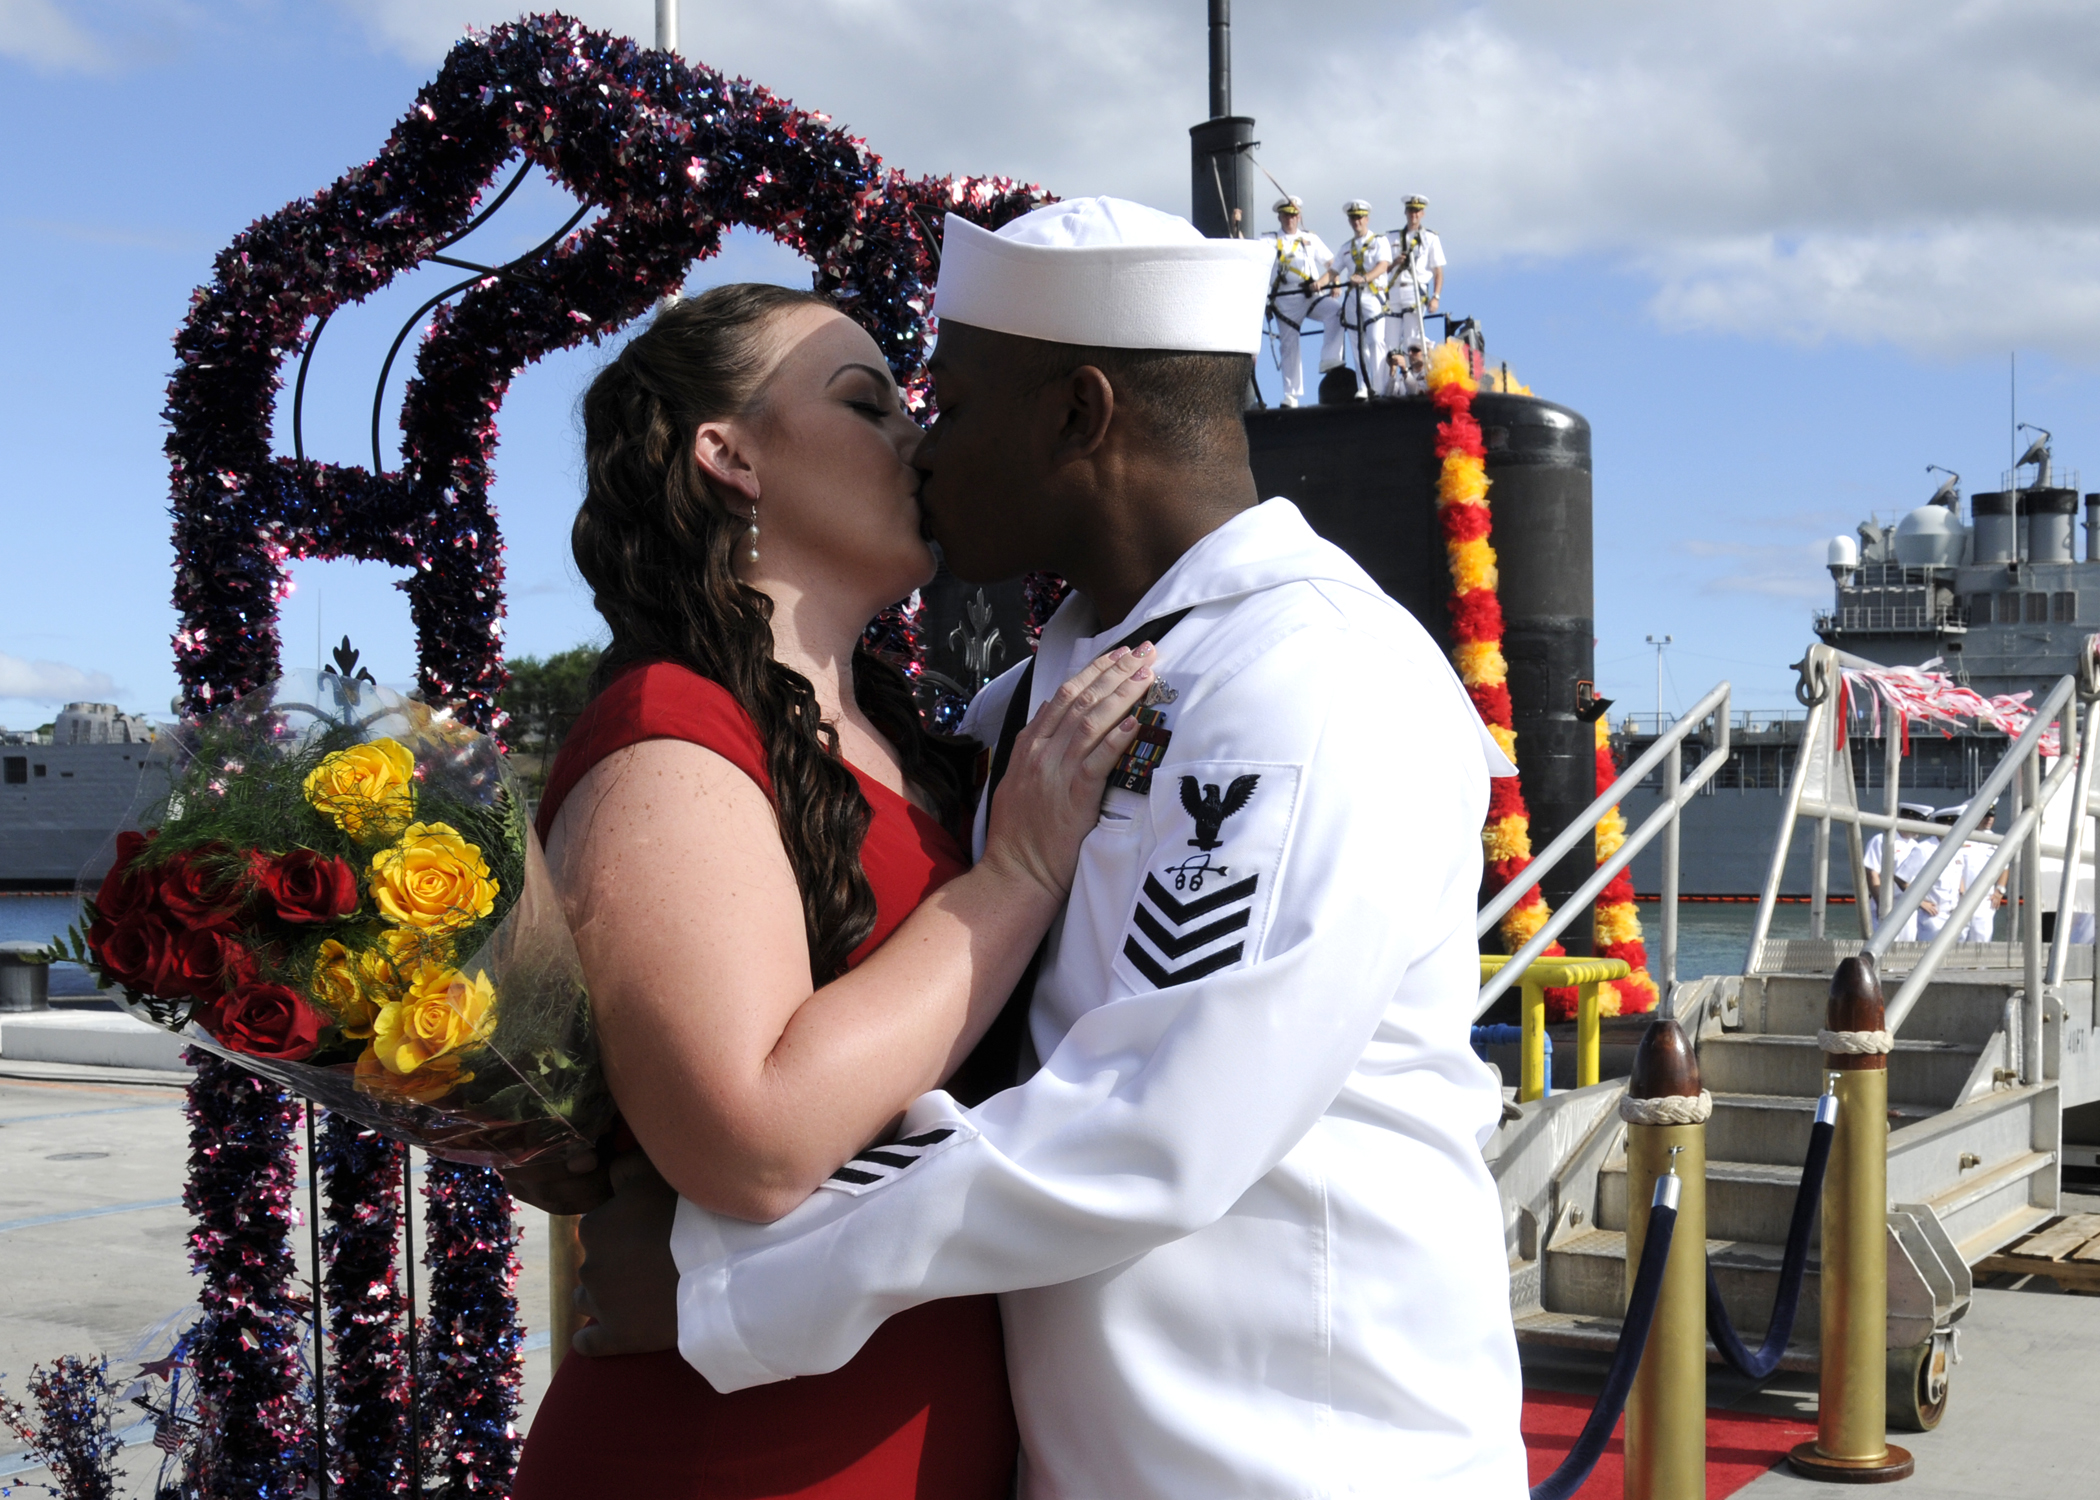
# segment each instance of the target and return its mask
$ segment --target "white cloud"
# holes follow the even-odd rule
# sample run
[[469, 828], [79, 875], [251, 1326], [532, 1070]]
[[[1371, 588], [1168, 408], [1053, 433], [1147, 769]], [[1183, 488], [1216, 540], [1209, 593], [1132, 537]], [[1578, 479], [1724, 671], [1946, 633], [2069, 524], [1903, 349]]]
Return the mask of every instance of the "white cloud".
[[0, 699], [19, 699], [37, 703], [60, 704], [70, 701], [109, 701], [117, 692], [115, 682], [106, 673], [85, 671], [67, 664], [40, 660], [32, 662], [0, 651]]
[[[1781, 340], [1886, 342], [1938, 357], [2018, 345], [2100, 356], [2100, 26], [2079, 0], [1776, 0], [1764, 6], [1686, 6], [1667, 0], [1503, 0], [1368, 9], [1345, 26], [1312, 26], [1298, 5], [1241, 6], [1235, 25], [1235, 106], [1257, 118], [1262, 164], [1310, 202], [1315, 228], [1337, 230], [1341, 201], [1365, 193], [1385, 212], [1409, 189], [1428, 194], [1460, 287], [1466, 266], [1501, 259], [1614, 258], [1654, 286], [1650, 312], [1665, 327]], [[1189, 195], [1185, 129], [1205, 111], [1204, 25], [1187, 0], [912, 0], [686, 0], [681, 9], [682, 52], [834, 115], [907, 172], [1007, 173], [1068, 193], [1112, 191], [1179, 208]], [[335, 0], [364, 21], [376, 44], [432, 65], [467, 24], [494, 25], [517, 11], [473, 0]], [[652, 36], [650, 0], [573, 0], [569, 8], [592, 25]]]
[[1679, 551], [1696, 558], [1717, 560], [1720, 569], [1700, 580], [1701, 589], [1730, 593], [1746, 593], [1774, 598], [1826, 601], [1830, 591], [1822, 576], [1823, 541], [1806, 541], [1778, 544], [1689, 539], [1677, 545]]
[[100, 42], [63, 13], [56, 0], [0, 0], [0, 57], [16, 58], [40, 69], [53, 71], [94, 70], [107, 66], [109, 59]]

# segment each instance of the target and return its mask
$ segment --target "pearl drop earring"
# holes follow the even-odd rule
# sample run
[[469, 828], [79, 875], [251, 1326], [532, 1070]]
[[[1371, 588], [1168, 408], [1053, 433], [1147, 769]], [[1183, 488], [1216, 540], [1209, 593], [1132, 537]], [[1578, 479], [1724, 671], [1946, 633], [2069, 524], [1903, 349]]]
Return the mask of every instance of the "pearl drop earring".
[[755, 500], [752, 506], [750, 521], [747, 532], [747, 547], [746, 558], [749, 563], [756, 564], [760, 561], [759, 544], [760, 529], [758, 523]]

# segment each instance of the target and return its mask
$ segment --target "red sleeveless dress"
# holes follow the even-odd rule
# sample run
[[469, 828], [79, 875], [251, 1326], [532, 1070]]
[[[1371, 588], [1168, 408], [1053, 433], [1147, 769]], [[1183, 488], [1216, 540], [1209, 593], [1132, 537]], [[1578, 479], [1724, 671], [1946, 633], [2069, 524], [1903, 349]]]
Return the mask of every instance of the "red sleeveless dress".
[[[890, 1318], [851, 1362], [834, 1372], [719, 1395], [677, 1352], [596, 1358], [565, 1356], [530, 1425], [513, 1491], [514, 1500], [575, 1500], [612, 1496], [661, 1500], [1006, 1500], [1018, 1444], [995, 1298], [976, 1297], [928, 1303]], [[680, 666], [656, 662], [625, 671], [590, 703], [557, 756], [539, 816], [543, 838], [565, 797], [593, 764], [644, 739], [672, 738], [699, 744], [730, 761], [772, 796], [764, 749], [754, 724], [724, 688]], [[848, 962], [861, 962], [930, 893], [968, 867], [955, 838], [916, 805], [855, 769], [872, 814], [861, 857], [878, 906], [875, 929]]]

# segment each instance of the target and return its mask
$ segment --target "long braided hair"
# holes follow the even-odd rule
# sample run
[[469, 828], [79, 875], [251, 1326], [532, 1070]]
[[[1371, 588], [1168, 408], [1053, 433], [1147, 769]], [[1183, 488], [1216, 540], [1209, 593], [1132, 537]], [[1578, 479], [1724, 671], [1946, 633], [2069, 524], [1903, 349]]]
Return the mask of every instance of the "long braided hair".
[[[833, 306], [812, 293], [767, 284], [732, 284], [665, 307], [594, 379], [583, 400], [587, 493], [572, 528], [572, 554], [612, 635], [590, 683], [593, 695], [627, 667], [652, 660], [678, 663], [719, 684], [751, 716], [764, 743], [782, 839], [800, 889], [813, 976], [820, 985], [837, 976], [874, 926], [877, 905], [859, 856], [872, 813], [806, 678], [773, 658], [772, 599], [738, 579], [732, 565], [746, 522], [693, 457], [693, 435], [700, 423], [748, 414], [757, 399], [765, 365], [764, 331], [774, 318], [802, 306]], [[862, 647], [853, 656], [854, 697], [863, 712], [896, 748], [906, 776], [930, 794], [945, 822], [953, 823], [963, 804], [963, 780], [956, 751], [924, 730], [903, 674]]]

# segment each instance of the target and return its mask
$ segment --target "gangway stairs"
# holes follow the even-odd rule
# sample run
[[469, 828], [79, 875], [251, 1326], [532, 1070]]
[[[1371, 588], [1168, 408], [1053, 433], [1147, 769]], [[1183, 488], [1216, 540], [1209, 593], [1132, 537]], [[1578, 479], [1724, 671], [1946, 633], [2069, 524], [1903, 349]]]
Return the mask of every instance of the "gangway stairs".
[[[2017, 1016], [2018, 974], [1999, 970], [1942, 974], [1912, 1012], [1920, 1039], [1898, 1038], [1890, 1058], [1890, 1298], [1892, 1394], [1909, 1397], [1913, 1424], [1933, 1422], [1945, 1379], [1927, 1376], [1969, 1300], [1968, 1267], [2054, 1214], [2058, 1190], [2060, 1083], [2018, 1084], [2018, 1037], [2005, 1029], [2007, 1014]], [[1680, 1019], [1696, 1031], [1701, 1080], [1714, 1099], [1707, 1132], [1708, 1258], [1732, 1321], [1747, 1343], [1762, 1340], [1775, 1297], [1782, 1254], [1823, 1075], [1818, 1037], [1831, 981], [1828, 970], [1706, 978], [1680, 988]], [[1619, 1084], [1606, 1083], [1521, 1106], [1499, 1137], [1520, 1149], [1495, 1152], [1491, 1163], [1517, 1209], [1511, 1238], [1512, 1308], [1520, 1341], [1607, 1352], [1616, 1344], [1626, 1292], [1627, 1181], [1624, 1128], [1616, 1114]], [[1812, 1235], [1808, 1270], [1783, 1369], [1812, 1371], [1818, 1362], [1818, 1238]], [[1584, 1132], [1550, 1178], [1523, 1192], [1526, 1137]], [[2064, 986], [2090, 1012], [2090, 984]]]
[[[2092, 938], [2043, 940], [2038, 900], [2021, 906], [2013, 941], [1976, 944], [1891, 942], [1935, 876], [1929, 869], [1876, 933], [1842, 938], [1826, 932], [1825, 880], [1818, 878], [1812, 938], [1771, 937], [1771, 914], [1796, 819], [1815, 819], [1818, 868], [1832, 858], [1835, 825], [1857, 869], [1863, 827], [1933, 833], [2000, 845], [1978, 888], [2015, 866], [2015, 891], [2041, 891], [2045, 855], [2056, 860], [2048, 882], [2066, 898], [2093, 867], [2092, 841], [2071, 807], [2091, 810], [2100, 732], [2100, 637], [2078, 684], [2064, 678], [1977, 795], [1979, 805], [2011, 792], [2016, 814], [2000, 834], [1975, 829], [1982, 807], [1951, 830], [1910, 827], [1893, 804], [1879, 814], [1859, 807], [1833, 684], [1844, 660], [1820, 646], [1802, 663], [1809, 719], [1745, 973], [1675, 983], [1676, 814], [1727, 757], [1727, 684], [1720, 685], [1637, 761], [1583, 821], [1591, 824], [1639, 778], [1661, 766], [1662, 806], [1481, 992], [1483, 1012], [1639, 846], [1664, 836], [1659, 981], [1672, 993], [1676, 1017], [1693, 1039], [1713, 1110], [1706, 1127], [1708, 1260], [1736, 1331], [1754, 1346], [1765, 1334], [1825, 1066], [1820, 1031], [1838, 962], [1866, 951], [1876, 956], [1889, 1008], [1889, 1325], [1891, 1424], [1930, 1427], [1944, 1404], [1954, 1326], [1970, 1303], [1970, 1266], [2052, 1216], [2058, 1207], [2064, 1108], [2100, 1099]], [[1537, 1099], [1517, 1088], [1486, 1154], [1502, 1191], [1515, 1328], [1524, 1343], [1608, 1352], [1617, 1343], [1627, 1284], [1628, 1180], [1620, 1082], [1607, 1081]], [[1782, 1369], [1814, 1370], [1818, 1360], [1818, 1234], [1812, 1234], [1806, 1279]], [[1709, 752], [1680, 777], [1679, 741], [1710, 716]], [[2080, 752], [2043, 761], [2044, 729], [2053, 720], [2059, 742]], [[1506, 891], [1482, 911], [1482, 935], [1517, 899]], [[1578, 846], [1579, 827], [1540, 854], [1546, 865]], [[2051, 844], [2042, 824], [2053, 801], [2057, 815]]]

